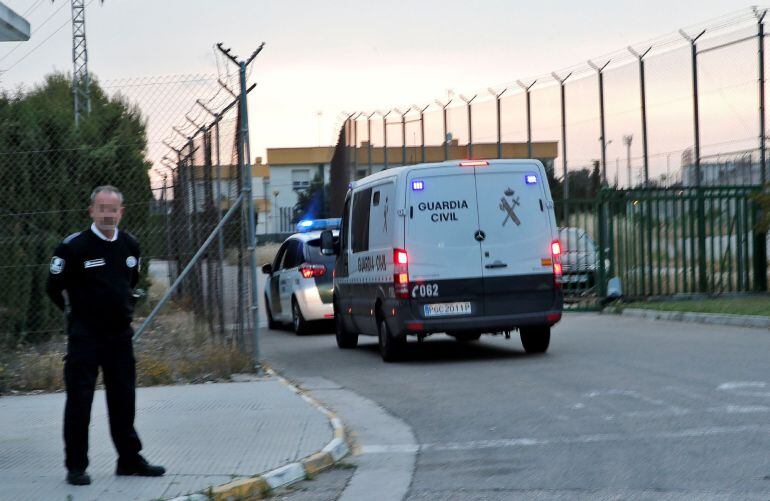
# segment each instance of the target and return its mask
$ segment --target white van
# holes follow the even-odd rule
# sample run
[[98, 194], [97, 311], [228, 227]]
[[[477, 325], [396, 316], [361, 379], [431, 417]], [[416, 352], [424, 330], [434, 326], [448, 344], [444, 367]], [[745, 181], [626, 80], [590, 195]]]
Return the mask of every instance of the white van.
[[543, 165], [537, 160], [475, 160], [413, 165], [385, 170], [352, 183], [345, 200], [339, 241], [336, 246], [331, 232], [322, 232], [322, 253], [337, 254], [333, 285], [333, 300], [338, 347], [355, 348], [359, 334], [379, 336], [380, 353], [385, 361], [397, 359], [408, 335], [421, 339], [430, 334], [443, 332], [465, 341], [478, 339], [482, 333], [500, 333], [518, 329], [526, 352], [541, 353], [548, 349], [551, 326], [561, 319], [563, 303], [560, 252], [552, 200]]

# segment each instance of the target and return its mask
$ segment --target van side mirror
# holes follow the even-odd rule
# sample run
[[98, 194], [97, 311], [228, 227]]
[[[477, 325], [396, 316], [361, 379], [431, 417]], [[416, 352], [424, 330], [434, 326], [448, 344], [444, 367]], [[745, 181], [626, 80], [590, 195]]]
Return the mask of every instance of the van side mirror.
[[331, 230], [323, 230], [320, 236], [321, 244], [320, 246], [322, 255], [329, 256], [337, 254], [337, 250], [335, 244], [333, 234]]
[[272, 266], [269, 262], [268, 264], [263, 265], [261, 269], [264, 274], [271, 275], [272, 273]]

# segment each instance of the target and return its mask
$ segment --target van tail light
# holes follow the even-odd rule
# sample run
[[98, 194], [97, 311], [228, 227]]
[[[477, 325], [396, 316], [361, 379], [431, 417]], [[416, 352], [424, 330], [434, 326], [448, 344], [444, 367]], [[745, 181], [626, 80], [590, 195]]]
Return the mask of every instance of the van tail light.
[[408, 254], [406, 250], [396, 248], [393, 253], [394, 273], [394, 291], [396, 298], [403, 299], [408, 299], [409, 297]]
[[551, 244], [551, 251], [553, 263], [554, 284], [556, 289], [560, 289], [562, 286], [562, 282], [563, 270], [561, 260], [561, 246], [559, 240], [554, 240]]
[[304, 263], [298, 268], [303, 277], [307, 279], [311, 278], [318, 277], [325, 275], [326, 271], [326, 267], [321, 264], [314, 264]]

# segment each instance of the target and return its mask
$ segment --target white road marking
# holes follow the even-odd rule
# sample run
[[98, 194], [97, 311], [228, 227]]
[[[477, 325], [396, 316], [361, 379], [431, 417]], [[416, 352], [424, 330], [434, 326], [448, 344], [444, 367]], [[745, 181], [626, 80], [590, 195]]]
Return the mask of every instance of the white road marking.
[[729, 382], [721, 384], [717, 387], [718, 390], [729, 391], [737, 389], [754, 388], [765, 388], [767, 385], [767, 383], [759, 381], [750, 381], [746, 382]]
[[727, 391], [737, 395], [753, 397], [770, 397], [770, 391], [756, 391], [765, 389], [767, 386], [767, 382], [757, 381], [746, 381], [744, 382], [729, 382], [721, 384], [717, 387], [717, 390]]
[[361, 449], [364, 454], [386, 454], [401, 453], [414, 454], [416, 447], [419, 452], [478, 450], [496, 448], [516, 448], [538, 446], [573, 444], [584, 444], [638, 440], [661, 440], [674, 439], [701, 438], [718, 435], [750, 433], [770, 433], [770, 425], [746, 425], [738, 426], [693, 428], [667, 432], [617, 434], [603, 434], [581, 435], [572, 437], [530, 438], [521, 438], [441, 443], [428, 443], [417, 446], [412, 444], [392, 445], [364, 445]]

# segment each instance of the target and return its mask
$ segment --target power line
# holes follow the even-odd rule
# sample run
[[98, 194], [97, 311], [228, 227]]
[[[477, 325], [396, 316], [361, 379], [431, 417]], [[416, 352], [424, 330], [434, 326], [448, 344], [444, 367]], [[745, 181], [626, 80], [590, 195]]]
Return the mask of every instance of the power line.
[[38, 0], [38, 1], [25, 11], [22, 15], [22, 17], [26, 17], [34, 11], [43, 1], [44, 0]]

